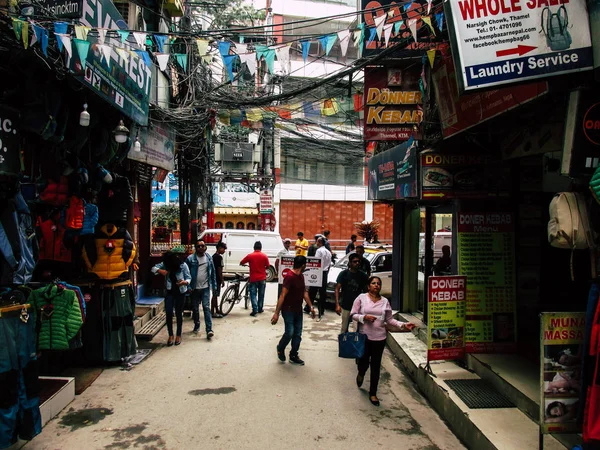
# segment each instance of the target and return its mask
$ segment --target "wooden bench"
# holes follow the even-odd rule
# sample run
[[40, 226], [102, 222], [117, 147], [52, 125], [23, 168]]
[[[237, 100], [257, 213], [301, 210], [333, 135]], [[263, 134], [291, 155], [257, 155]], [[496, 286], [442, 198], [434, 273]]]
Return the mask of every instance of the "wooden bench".
[[166, 323], [166, 312], [162, 311], [149, 321], [136, 333], [136, 337], [140, 339], [151, 340], [162, 328]]

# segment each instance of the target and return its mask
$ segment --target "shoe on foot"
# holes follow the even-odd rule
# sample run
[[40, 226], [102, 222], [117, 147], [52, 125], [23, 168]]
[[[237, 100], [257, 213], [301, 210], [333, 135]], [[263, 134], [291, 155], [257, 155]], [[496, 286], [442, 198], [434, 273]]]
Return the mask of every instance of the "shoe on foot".
[[362, 386], [364, 380], [364, 376], [359, 374], [358, 374], [356, 378], [356, 383], [359, 388]]
[[169, 336], [167, 343], [167, 346], [172, 346], [174, 342], [174, 338], [173, 336]]
[[214, 335], [214, 333], [212, 330], [208, 332], [207, 335], [207, 339], [211, 339]]
[[175, 344], [173, 344], [177, 346], [181, 344], [181, 336], [177, 336], [175, 339]]
[[377, 397], [378, 396], [370, 396], [370, 402], [375, 406], [380, 406], [380, 403]]
[[257, 316], [257, 312], [252, 312], [251, 311], [250, 316], [255, 317]]
[[262, 309], [258, 310], [258, 312], [259, 314], [265, 312], [263, 311], [265, 310]]
[[289, 360], [290, 360], [291, 363], [299, 365], [303, 365], [306, 363], [302, 360], [296, 355], [297, 356], [290, 356]]
[[195, 327], [192, 332], [195, 334], [198, 334], [200, 330], [198, 326], [198, 328]]
[[221, 318], [225, 317], [223, 315], [219, 313], [216, 313], [211, 315], [213, 316], [211, 317], [216, 318]]
[[285, 362], [286, 361], [286, 357], [284, 352], [277, 349], [277, 355], [279, 359], [281, 362]]
[[322, 318], [322, 316], [318, 316], [316, 320], [317, 322], [321, 322]]

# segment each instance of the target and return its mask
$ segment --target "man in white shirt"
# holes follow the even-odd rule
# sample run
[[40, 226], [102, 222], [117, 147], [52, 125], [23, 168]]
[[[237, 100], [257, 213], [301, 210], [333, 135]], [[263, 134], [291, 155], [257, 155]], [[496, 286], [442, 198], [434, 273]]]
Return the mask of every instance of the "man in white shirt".
[[321, 259], [322, 270], [323, 270], [322, 284], [319, 290], [318, 315], [317, 321], [320, 321], [324, 313], [327, 292], [326, 291], [328, 275], [331, 264], [332, 258], [331, 252], [325, 247], [326, 239], [321, 235], [317, 240], [317, 248], [315, 256]]
[[[275, 268], [278, 275], [279, 273], [279, 262], [281, 257], [286, 256], [294, 256], [296, 253], [290, 250], [291, 242], [291, 238], [287, 238], [283, 240], [284, 249], [280, 250], [277, 255], [275, 263]], [[282, 284], [280, 282], [278, 285], [278, 292], [277, 299], [281, 294], [282, 288]]]

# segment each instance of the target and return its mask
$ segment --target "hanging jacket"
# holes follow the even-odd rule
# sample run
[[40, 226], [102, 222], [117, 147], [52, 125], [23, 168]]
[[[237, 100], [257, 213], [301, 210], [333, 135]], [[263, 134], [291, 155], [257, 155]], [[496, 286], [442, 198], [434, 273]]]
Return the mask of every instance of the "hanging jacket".
[[136, 253], [135, 246], [129, 233], [124, 227], [118, 227], [113, 224], [104, 224], [93, 236], [88, 236], [84, 243], [82, 255], [89, 272], [90, 272], [99, 278], [108, 280], [128, 276], [128, 269], [135, 257]]
[[80, 235], [85, 235], [94, 234], [95, 230], [95, 227], [98, 222], [98, 208], [95, 204], [86, 202], [84, 208], [84, 214], [82, 227]]
[[59, 214], [55, 214], [45, 220], [38, 216], [38, 228], [41, 234], [39, 256], [39, 260], [49, 260], [63, 262], [71, 262], [72, 256], [71, 250], [67, 249], [64, 243], [65, 229], [61, 224], [59, 218]]
[[69, 342], [77, 333], [83, 324], [80, 306], [74, 291], [52, 285], [33, 291], [27, 301], [32, 304], [35, 321], [38, 333], [38, 349], [43, 350], [65, 350], [69, 349]]
[[65, 212], [65, 227], [70, 230], [81, 230], [83, 226], [85, 208], [84, 210], [84, 200], [76, 196], [71, 196], [69, 200], [68, 206]]
[[0, 258], [0, 285], [15, 284], [25, 284], [30, 281], [35, 264], [37, 249], [37, 242], [31, 214], [27, 204], [20, 192], [2, 209], [0, 217], [0, 255], [4, 258]]
[[68, 177], [62, 176], [58, 182], [49, 178], [48, 184], [44, 190], [40, 194], [40, 200], [47, 203], [59, 206], [65, 205], [69, 202], [68, 181]]
[[99, 211], [99, 220], [103, 223], [126, 223], [128, 209], [133, 203], [133, 199], [129, 181], [126, 177], [113, 174], [113, 181], [109, 184], [104, 184], [98, 195], [98, 199], [97, 203]]

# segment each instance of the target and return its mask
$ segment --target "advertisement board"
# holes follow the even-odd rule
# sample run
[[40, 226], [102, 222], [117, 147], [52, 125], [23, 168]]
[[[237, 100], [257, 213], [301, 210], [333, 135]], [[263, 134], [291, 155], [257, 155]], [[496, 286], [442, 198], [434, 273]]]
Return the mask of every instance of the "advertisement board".
[[271, 214], [273, 211], [273, 195], [272, 191], [268, 190], [262, 190], [260, 196], [260, 214]]
[[594, 68], [596, 80], [600, 80], [600, 0], [588, 0], [587, 2], [589, 15], [590, 29], [593, 51], [593, 56]]
[[39, 16], [44, 15], [59, 18], [81, 18], [83, 13], [82, 8], [83, 4], [83, 0], [39, 0], [39, 2], [35, 2], [34, 5], [35, 14]]
[[445, 0], [445, 8], [455, 61], [461, 68], [460, 86], [465, 91], [591, 69], [593, 64], [592, 48], [586, 1], [552, 0], [528, 0], [494, 1], [482, 0]]
[[429, 276], [428, 281], [428, 344], [427, 361], [464, 359], [465, 355], [465, 342], [464, 338], [466, 301], [466, 286], [467, 282], [465, 276]]
[[514, 215], [508, 212], [458, 212], [458, 260], [459, 274], [467, 276], [466, 320], [465, 331], [466, 351], [472, 353], [484, 353], [507, 352], [514, 350], [516, 341], [516, 297]]
[[581, 433], [581, 425], [577, 423], [582, 372], [583, 344], [585, 329], [585, 313], [581, 312], [559, 313], [545, 312], [540, 314], [541, 321], [540, 394], [540, 432], [545, 433]]
[[368, 188], [368, 196], [370, 200], [394, 199], [415, 198], [417, 195], [417, 141], [411, 140], [371, 157], [368, 162], [369, 177]]
[[548, 92], [548, 82], [538, 82], [508, 87], [477, 93], [467, 94], [459, 96], [457, 84], [455, 67], [451, 58], [446, 58], [436, 64], [435, 70], [432, 75], [439, 111], [441, 125], [444, 138], [448, 138], [541, 96]]
[[371, 141], [406, 141], [413, 135], [415, 126], [419, 125], [423, 120], [422, 103], [422, 94], [419, 88], [418, 81], [420, 76], [418, 66], [410, 69], [378, 67], [368, 67], [365, 71], [364, 122], [364, 140]]
[[132, 127], [132, 131], [131, 138], [133, 143], [137, 137], [141, 146], [140, 151], [135, 151], [132, 146], [128, 154], [128, 159], [134, 160], [145, 164], [163, 169], [170, 172], [174, 170], [174, 157], [175, 135], [172, 129], [166, 125], [162, 124], [154, 124], [149, 127]]
[[[320, 258], [312, 257], [307, 257], [307, 264], [304, 273], [303, 272], [306, 287], [321, 287], [322, 283], [322, 266]], [[295, 256], [284, 256], [279, 258], [278, 284], [282, 284], [283, 280], [287, 273], [293, 269], [293, 264]]]

